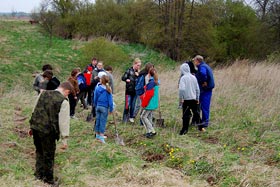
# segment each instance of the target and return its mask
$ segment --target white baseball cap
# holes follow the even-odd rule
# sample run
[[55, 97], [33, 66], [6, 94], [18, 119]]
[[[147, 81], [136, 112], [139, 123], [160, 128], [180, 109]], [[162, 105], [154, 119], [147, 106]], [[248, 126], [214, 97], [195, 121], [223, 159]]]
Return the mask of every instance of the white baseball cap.
[[100, 78], [105, 75], [107, 75], [106, 72], [102, 71], [98, 73], [98, 77]]

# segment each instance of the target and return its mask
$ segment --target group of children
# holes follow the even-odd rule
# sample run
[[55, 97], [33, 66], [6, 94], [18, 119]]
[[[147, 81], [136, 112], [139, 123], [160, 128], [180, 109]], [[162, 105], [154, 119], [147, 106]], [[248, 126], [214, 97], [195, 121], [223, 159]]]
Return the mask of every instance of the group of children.
[[[70, 109], [70, 116], [72, 119], [76, 119], [75, 114], [75, 109], [79, 100], [86, 110], [90, 104], [92, 108], [91, 115], [97, 119], [95, 119], [94, 130], [96, 135], [96, 139], [104, 144], [106, 136], [104, 136], [108, 115], [114, 111], [113, 92], [114, 87], [113, 84], [112, 67], [108, 66], [103, 69], [103, 62], [98, 62], [96, 58], [93, 58], [91, 64], [87, 65], [84, 71], [81, 72], [80, 68], [73, 69], [67, 81], [71, 83], [74, 88], [68, 96]], [[136, 105], [141, 105], [143, 109], [140, 116], [141, 122], [147, 130], [147, 137], [153, 137], [156, 133], [153, 127], [152, 120], [152, 111], [158, 107], [158, 77], [155, 69], [149, 62], [145, 69], [145, 75], [146, 82], [143, 88], [145, 91], [139, 98], [140, 102]], [[55, 90], [59, 86], [48, 86], [51, 82], [52, 79], [59, 80], [53, 76], [51, 65], [47, 64], [42, 67], [43, 72], [36, 76], [33, 85], [35, 90], [40, 94], [44, 90]]]
[[[105, 143], [104, 136], [108, 115], [113, 112], [114, 108], [113, 95], [113, 84], [112, 67], [108, 66], [104, 69], [103, 63], [95, 58], [93, 58], [91, 63], [87, 66], [83, 72], [78, 68], [73, 69], [68, 80], [74, 87], [73, 91], [68, 95], [70, 106], [70, 117], [75, 119], [75, 107], [80, 99], [84, 108], [87, 109], [89, 104], [92, 108], [91, 115], [96, 118], [94, 128], [97, 138], [100, 142]], [[194, 63], [190, 62], [182, 64], [181, 69], [181, 76], [179, 82], [179, 101], [182, 106], [183, 112], [183, 122], [182, 128], [179, 134], [182, 135], [187, 133], [189, 127], [191, 117], [193, 122], [198, 125], [199, 129], [204, 132], [209, 123], [210, 103], [211, 97], [214, 86], [214, 80], [212, 71], [207, 64], [203, 63], [203, 57], [198, 55], [193, 59]], [[141, 65], [141, 60], [137, 57], [133, 62], [132, 66], [126, 71], [122, 77], [122, 81], [126, 82], [125, 99], [125, 103], [123, 115], [123, 123], [130, 122], [132, 123], [140, 110], [140, 123], [146, 128], [146, 137], [150, 138], [157, 135], [153, 125], [153, 111], [157, 109], [159, 105], [159, 84], [158, 75], [152, 63], [147, 63], [142, 71], [140, 71]], [[36, 76], [34, 83], [34, 89], [39, 93], [43, 90], [56, 89], [59, 84], [58, 78], [53, 77], [52, 68], [49, 64], [42, 66], [43, 73]], [[202, 112], [202, 119], [200, 119], [200, 109]], [[144, 82], [141, 84], [140, 80]]]
[[[43, 73], [36, 75], [33, 86], [39, 95], [30, 120], [30, 129], [29, 134], [33, 136], [36, 152], [35, 177], [49, 184], [55, 184], [53, 173], [54, 159], [56, 147], [56, 141], [62, 136], [63, 149], [67, 149], [67, 137], [69, 136], [70, 124], [70, 117], [75, 118], [75, 107], [80, 99], [85, 109], [87, 105], [91, 105], [93, 117], [96, 117], [94, 129], [97, 140], [105, 144], [105, 132], [108, 114], [114, 112], [113, 91], [113, 85], [112, 68], [109, 66], [103, 69], [103, 63], [93, 58], [91, 64], [88, 65], [83, 72], [78, 68], [73, 69], [70, 76], [67, 81], [60, 84], [59, 80], [53, 75], [52, 68], [48, 63], [42, 67]], [[159, 107], [159, 77], [152, 63], [147, 63], [142, 71], [138, 72], [141, 66], [141, 61], [137, 57], [130, 68], [122, 75], [122, 80], [126, 83], [125, 98], [125, 104], [123, 116], [123, 122], [133, 122], [140, 110], [140, 121], [146, 129], [146, 137], [151, 138], [157, 134], [153, 124], [153, 111]], [[186, 134], [190, 123], [190, 119], [193, 113], [193, 119], [195, 123], [199, 123], [199, 130], [203, 131], [208, 125], [209, 121], [210, 103], [212, 90], [215, 86], [213, 74], [209, 66], [203, 62], [203, 57], [198, 55], [193, 59], [194, 64], [183, 63], [180, 68], [182, 74], [179, 81], [179, 97], [183, 110], [183, 126], [180, 135]], [[193, 74], [191, 65], [197, 66], [197, 73]], [[202, 114], [202, 120], [200, 117], [199, 105], [200, 103]]]

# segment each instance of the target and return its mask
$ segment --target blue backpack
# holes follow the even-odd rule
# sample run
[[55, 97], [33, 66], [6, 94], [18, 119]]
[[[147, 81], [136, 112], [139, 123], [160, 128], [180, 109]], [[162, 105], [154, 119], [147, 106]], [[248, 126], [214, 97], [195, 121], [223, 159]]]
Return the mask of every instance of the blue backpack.
[[144, 94], [145, 79], [144, 75], [141, 75], [141, 76], [137, 78], [135, 87], [136, 95], [140, 96], [140, 95]]
[[86, 90], [87, 87], [85, 77], [84, 78], [83, 74], [79, 74], [77, 77], [78, 85], [79, 85], [79, 89], [82, 91]]

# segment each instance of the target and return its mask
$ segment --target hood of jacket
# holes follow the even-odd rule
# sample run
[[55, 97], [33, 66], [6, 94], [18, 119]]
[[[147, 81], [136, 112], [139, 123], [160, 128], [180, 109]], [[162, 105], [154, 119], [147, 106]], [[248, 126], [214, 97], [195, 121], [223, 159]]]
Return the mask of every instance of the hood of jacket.
[[180, 68], [181, 74], [183, 75], [190, 74], [190, 68], [188, 64], [187, 63], [183, 63]]

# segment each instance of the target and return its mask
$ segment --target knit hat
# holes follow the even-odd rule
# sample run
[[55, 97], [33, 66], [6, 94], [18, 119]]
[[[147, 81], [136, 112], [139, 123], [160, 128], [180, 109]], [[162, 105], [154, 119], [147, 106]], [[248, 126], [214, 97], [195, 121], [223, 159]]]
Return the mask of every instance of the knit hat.
[[103, 77], [101, 76], [107, 75], [106, 72], [102, 71], [98, 73], [98, 77], [101, 78]]

